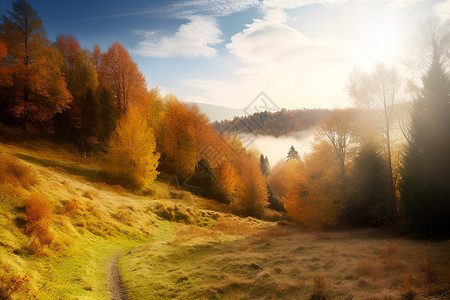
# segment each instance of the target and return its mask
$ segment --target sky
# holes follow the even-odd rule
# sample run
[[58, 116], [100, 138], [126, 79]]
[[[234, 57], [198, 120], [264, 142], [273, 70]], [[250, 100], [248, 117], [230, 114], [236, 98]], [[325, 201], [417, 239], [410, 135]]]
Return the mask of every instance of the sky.
[[[352, 102], [347, 93], [349, 75], [355, 67], [369, 71], [378, 62], [402, 65], [420, 25], [432, 14], [445, 18], [450, 15], [450, 0], [433, 1], [415, 0], [253, 0], [191, 0], [183, 1], [161, 0], [114, 0], [78, 1], [28, 0], [43, 21], [49, 39], [54, 41], [58, 33], [72, 34], [79, 40], [82, 46], [91, 49], [96, 42], [104, 51], [115, 41], [119, 41], [128, 49], [147, 79], [149, 87], [159, 86], [163, 94], [173, 92], [180, 100], [207, 103], [237, 108], [246, 107], [263, 91], [278, 108], [339, 108], [351, 106]], [[1, 0], [0, 13], [3, 14], [12, 7], [12, 0]]]

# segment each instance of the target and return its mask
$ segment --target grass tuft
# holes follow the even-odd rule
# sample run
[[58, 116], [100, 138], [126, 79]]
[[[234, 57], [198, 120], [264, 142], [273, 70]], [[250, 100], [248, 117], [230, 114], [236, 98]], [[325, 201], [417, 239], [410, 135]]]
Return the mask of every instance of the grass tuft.
[[21, 162], [15, 157], [8, 155], [4, 154], [0, 154], [0, 182], [7, 183], [14, 185], [23, 187], [28, 189], [34, 185], [38, 182], [36, 176], [32, 171], [30, 167]]

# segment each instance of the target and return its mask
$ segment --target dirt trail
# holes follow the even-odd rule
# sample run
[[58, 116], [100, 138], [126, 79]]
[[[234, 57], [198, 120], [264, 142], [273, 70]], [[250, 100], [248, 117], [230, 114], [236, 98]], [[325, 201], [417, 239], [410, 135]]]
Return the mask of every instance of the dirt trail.
[[110, 294], [110, 300], [129, 300], [128, 296], [127, 296], [125, 288], [121, 278], [118, 265], [118, 261], [123, 252], [121, 252], [111, 257], [108, 262], [107, 271], [107, 284], [109, 288]]

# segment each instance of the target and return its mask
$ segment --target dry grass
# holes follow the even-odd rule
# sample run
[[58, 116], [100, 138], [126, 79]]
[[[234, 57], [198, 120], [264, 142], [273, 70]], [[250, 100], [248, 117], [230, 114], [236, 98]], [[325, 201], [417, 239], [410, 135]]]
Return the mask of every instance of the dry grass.
[[49, 229], [50, 226], [54, 218], [53, 211], [53, 205], [44, 194], [34, 193], [29, 195], [26, 201], [25, 207], [26, 211], [26, 232], [31, 238], [30, 242], [34, 253], [41, 254], [44, 246], [52, 243], [54, 239], [54, 234]]
[[7, 183], [18, 186], [21, 186], [28, 189], [34, 185], [38, 182], [36, 177], [34, 173], [31, 168], [18, 160], [17, 158], [10, 155], [0, 154], [0, 182]]
[[[317, 239], [317, 233], [304, 232], [299, 228], [283, 226], [269, 226], [264, 229], [256, 225], [244, 235], [230, 224], [231, 220], [219, 218], [212, 229], [223, 227], [223, 232], [232, 232], [240, 237], [234, 241], [226, 243], [215, 241], [215, 236], [208, 236], [207, 229], [195, 230], [186, 227], [177, 232], [181, 235], [173, 242], [154, 244], [123, 258], [122, 264], [126, 270], [124, 274], [127, 286], [135, 299], [145, 298], [184, 299], [190, 298], [223, 299], [424, 299], [430, 297], [437, 299], [447, 299], [450, 294], [450, 285], [443, 275], [450, 270], [450, 248], [448, 243], [428, 243], [395, 238], [385, 239], [379, 231], [332, 232], [324, 234], [326, 238]], [[433, 262], [428, 265], [439, 274], [437, 281], [431, 283], [427, 281], [426, 269], [421, 261], [424, 254]], [[249, 220], [240, 220], [249, 224], [254, 224]], [[437, 262], [441, 263], [440, 267], [436, 266]]]

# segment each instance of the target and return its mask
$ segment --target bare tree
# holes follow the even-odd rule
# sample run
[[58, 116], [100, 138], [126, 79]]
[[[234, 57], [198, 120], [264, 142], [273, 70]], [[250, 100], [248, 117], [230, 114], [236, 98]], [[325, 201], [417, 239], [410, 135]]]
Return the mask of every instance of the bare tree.
[[384, 143], [385, 151], [385, 156], [389, 188], [393, 200], [392, 209], [397, 210], [397, 200], [395, 194], [392, 170], [391, 143], [391, 133], [392, 127], [391, 123], [395, 115], [394, 109], [395, 104], [399, 102], [402, 85], [402, 81], [396, 69], [388, 67], [380, 63], [371, 73], [366, 73], [361, 71], [355, 70], [351, 76], [349, 87], [349, 94], [355, 100], [355, 104], [359, 107], [367, 109], [375, 113], [377, 117], [380, 132]]

